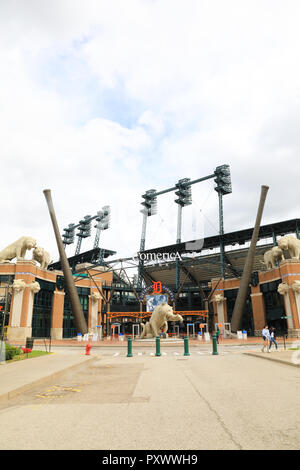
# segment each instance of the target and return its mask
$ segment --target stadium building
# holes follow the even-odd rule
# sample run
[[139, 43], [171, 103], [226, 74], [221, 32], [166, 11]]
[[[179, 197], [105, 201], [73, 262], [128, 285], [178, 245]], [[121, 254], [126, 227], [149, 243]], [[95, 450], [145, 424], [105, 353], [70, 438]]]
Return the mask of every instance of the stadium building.
[[[180, 312], [184, 319], [183, 324], [169, 324], [169, 334], [196, 334], [201, 331], [214, 330], [218, 323], [223, 334], [229, 333], [232, 314], [253, 230], [249, 229], [228, 233], [222, 235], [223, 257], [220, 256], [220, 235], [205, 238], [202, 248], [192, 254], [187, 252], [185, 242], [144, 251], [145, 255], [149, 254], [178, 253], [180, 257], [168, 260], [144, 256], [145, 261], [141, 271], [143, 282], [140, 287], [137, 277], [131, 277], [132, 258], [108, 261], [116, 252], [102, 249], [102, 263], [98, 264], [98, 248], [75, 256], [69, 259], [84, 315], [90, 332], [109, 336], [113, 334], [138, 335], [140, 322], [146, 320], [151, 314], [147, 309], [147, 296], [152, 296], [154, 287], [160, 286], [159, 294], [166, 296], [176, 312]], [[2, 324], [10, 340], [21, 341], [28, 337], [61, 339], [77, 337], [69, 299], [64, 287], [64, 277], [58, 262], [44, 269], [31, 260], [24, 260], [16, 263], [0, 263]], [[264, 253], [276, 245], [279, 238], [288, 234], [299, 238], [300, 219], [294, 219], [260, 227], [259, 235], [248, 294], [244, 309], [242, 329], [247, 331], [248, 335], [259, 335], [265, 323], [276, 327], [278, 333], [288, 332], [290, 337], [300, 337], [300, 259], [291, 258], [289, 251], [284, 252], [284, 259], [270, 270], [264, 263]], [[221, 269], [221, 257], [224, 265]]]

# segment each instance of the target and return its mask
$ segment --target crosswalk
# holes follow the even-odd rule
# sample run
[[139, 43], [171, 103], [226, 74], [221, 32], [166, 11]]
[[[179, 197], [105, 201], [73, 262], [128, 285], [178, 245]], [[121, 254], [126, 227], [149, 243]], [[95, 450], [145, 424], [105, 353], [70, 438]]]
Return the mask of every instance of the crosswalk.
[[[212, 354], [212, 350], [204, 350], [200, 351], [189, 351], [190, 356], [211, 356]], [[133, 356], [143, 357], [148, 356], [156, 356], [156, 355], [155, 351], [142, 351], [134, 352], [133, 350]], [[174, 351], [167, 352], [163, 351], [162, 353], [161, 351], [161, 356], [172, 356], [176, 357], [185, 355], [184, 354], [184, 352]], [[226, 355], [232, 353], [238, 353], [237, 349], [233, 347], [225, 351], [218, 351], [219, 356], [220, 355]], [[123, 352], [113, 352], [112, 355], [114, 357], [123, 357], [127, 356], [127, 352], [121, 351]], [[239, 351], [242, 352], [244, 351]]]

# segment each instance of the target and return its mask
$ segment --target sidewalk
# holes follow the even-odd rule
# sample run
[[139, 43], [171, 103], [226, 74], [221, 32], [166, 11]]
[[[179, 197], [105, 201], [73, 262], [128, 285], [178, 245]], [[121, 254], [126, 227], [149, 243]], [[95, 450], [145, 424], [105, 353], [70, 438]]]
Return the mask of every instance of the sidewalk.
[[250, 352], [245, 352], [244, 354], [251, 356], [260, 358], [275, 362], [276, 362], [300, 368], [300, 351], [282, 350], [277, 351], [274, 349], [269, 353], [264, 353], [260, 351]]
[[71, 354], [70, 352], [59, 352], [51, 353], [48, 355], [20, 361], [0, 365], [0, 402], [17, 395], [30, 388], [34, 385], [38, 385], [59, 376], [63, 372], [87, 361], [94, 359], [92, 356], [86, 356], [83, 351]]
[[[39, 385], [58, 376], [68, 369], [71, 369], [87, 361], [94, 359], [97, 355], [85, 355], [85, 346], [87, 342], [79, 342], [76, 339], [72, 340], [60, 340], [52, 341], [51, 346], [62, 347], [62, 350], [53, 352], [48, 355], [11, 363], [0, 365], [0, 402], [19, 394], [35, 385]], [[243, 349], [243, 353], [257, 358], [261, 358], [289, 365], [300, 367], [300, 365], [293, 363], [292, 358], [295, 351], [283, 350], [283, 341], [277, 341], [280, 348], [280, 352], [262, 353], [260, 350], [261, 342], [260, 338], [248, 338], [247, 340], [229, 339], [221, 339], [218, 346], [236, 346], [258, 345], [258, 351], [246, 351]], [[125, 351], [127, 347], [127, 341], [109, 340], [105, 340], [100, 342], [95, 342], [89, 343], [94, 347], [101, 349], [112, 348], [123, 348]], [[139, 341], [134, 341], [134, 349], [138, 348], [147, 347], [155, 348], [155, 337], [153, 340]], [[209, 342], [189, 339], [189, 346], [194, 349], [212, 345], [212, 341]], [[179, 344], [183, 346], [183, 339], [169, 341], [165, 340], [160, 341], [163, 347], [173, 347]], [[35, 340], [34, 345], [34, 349], [39, 349], [44, 350], [45, 345], [43, 340]], [[292, 343], [292, 339], [285, 342], [287, 349]], [[300, 361], [300, 350], [297, 354], [298, 363]]]

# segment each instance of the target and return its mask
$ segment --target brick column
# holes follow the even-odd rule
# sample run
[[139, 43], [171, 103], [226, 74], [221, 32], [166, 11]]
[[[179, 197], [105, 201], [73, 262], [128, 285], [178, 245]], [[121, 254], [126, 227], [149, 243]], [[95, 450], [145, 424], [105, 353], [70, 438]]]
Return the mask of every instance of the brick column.
[[12, 308], [10, 318], [10, 327], [8, 331], [8, 336], [9, 340], [17, 341], [24, 339], [23, 331], [20, 329], [21, 319], [23, 301], [23, 297], [24, 291], [26, 287], [26, 284], [23, 279], [18, 279], [14, 281], [12, 288], [13, 290], [12, 304]]
[[11, 320], [11, 327], [9, 333], [9, 339], [17, 341], [24, 341], [27, 337], [31, 337], [32, 333], [32, 322], [33, 306], [34, 296], [40, 289], [39, 282], [33, 281], [27, 285], [22, 279], [18, 279], [14, 281], [14, 285], [17, 286], [16, 292], [14, 293], [13, 306], [13, 314]]
[[293, 316], [291, 301], [290, 294], [290, 288], [288, 284], [284, 282], [280, 284], [279, 283], [278, 290], [279, 294], [283, 295], [284, 297], [285, 313], [288, 318], [287, 320], [288, 330], [293, 330], [294, 327]]
[[293, 331], [291, 336], [296, 337], [300, 337], [300, 281], [295, 281], [291, 286], [290, 293], [291, 299], [292, 309], [293, 325], [294, 331]]
[[224, 305], [226, 301], [226, 300], [222, 294], [217, 294], [216, 296], [215, 294], [214, 300], [216, 304], [217, 318], [217, 322], [223, 324], [225, 320], [225, 312]]
[[98, 324], [98, 312], [100, 295], [98, 292], [94, 291], [89, 297], [90, 298], [89, 319], [89, 328], [90, 332], [95, 333], [97, 332], [96, 327]]
[[65, 292], [60, 290], [56, 289], [53, 294], [52, 310], [51, 339], [63, 339], [63, 320], [64, 304]]

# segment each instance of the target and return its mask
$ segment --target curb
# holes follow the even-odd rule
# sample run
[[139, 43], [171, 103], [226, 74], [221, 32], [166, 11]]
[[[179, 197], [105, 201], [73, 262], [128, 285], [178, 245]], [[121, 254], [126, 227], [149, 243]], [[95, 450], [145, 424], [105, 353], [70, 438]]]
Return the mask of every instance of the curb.
[[246, 352], [243, 354], [258, 358], [268, 360], [274, 362], [280, 363], [285, 365], [292, 366], [298, 368], [300, 367], [300, 364], [296, 364], [292, 362], [278, 358], [270, 357], [267, 355], [262, 355], [254, 354], [250, 352]]
[[[79, 362], [81, 363], [74, 364], [51, 374], [38, 379], [34, 380], [33, 381], [11, 390], [0, 395], [0, 403], [4, 401], [8, 400], [19, 395], [24, 392], [27, 391], [36, 386], [44, 384], [63, 375], [67, 370], [75, 369], [77, 367], [82, 366], [83, 362]], [[90, 358], [85, 358], [84, 362], [92, 361], [96, 359], [96, 357], [88, 357]]]

